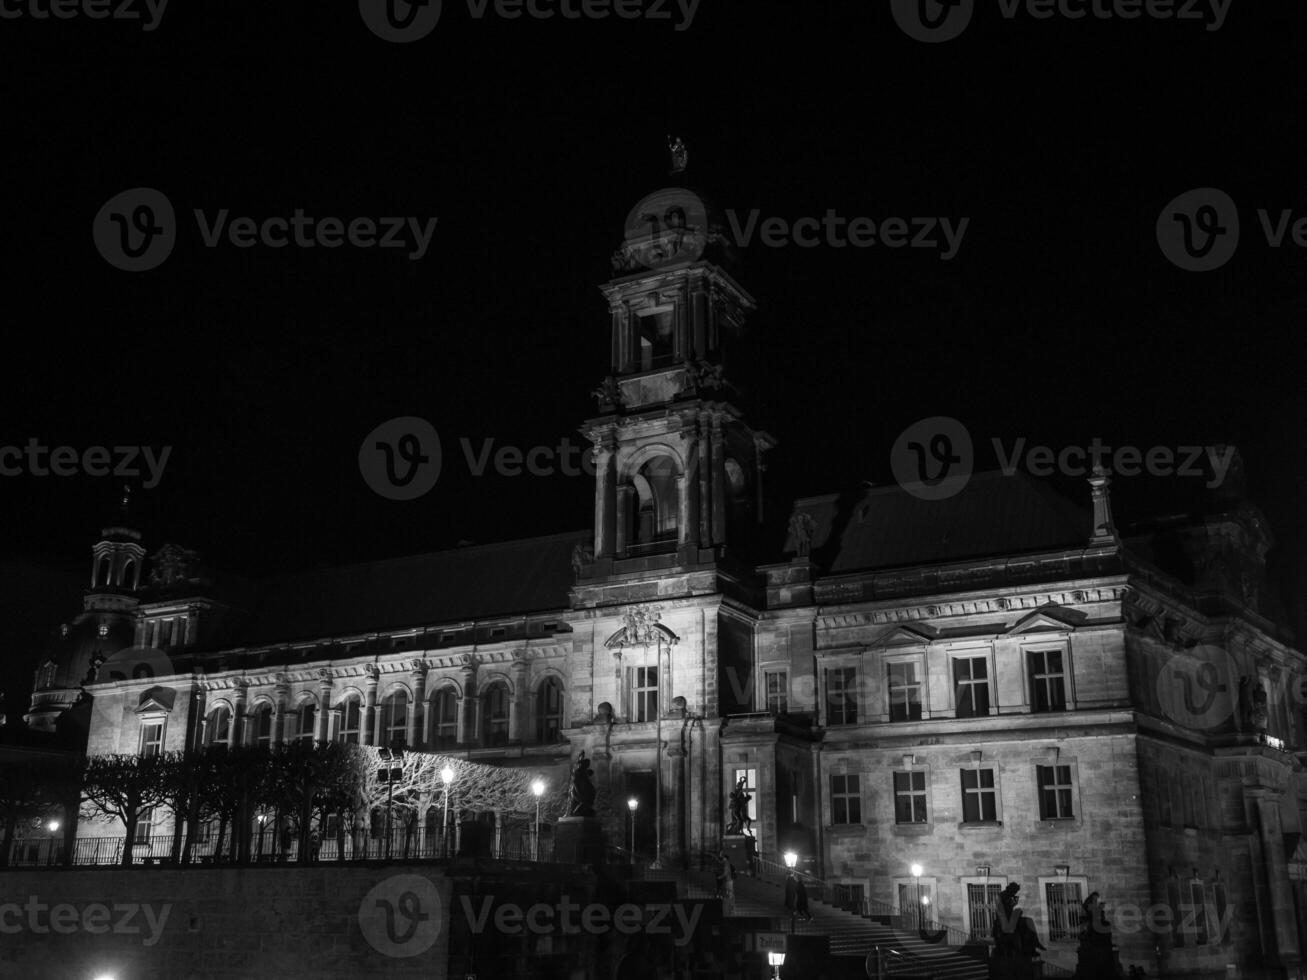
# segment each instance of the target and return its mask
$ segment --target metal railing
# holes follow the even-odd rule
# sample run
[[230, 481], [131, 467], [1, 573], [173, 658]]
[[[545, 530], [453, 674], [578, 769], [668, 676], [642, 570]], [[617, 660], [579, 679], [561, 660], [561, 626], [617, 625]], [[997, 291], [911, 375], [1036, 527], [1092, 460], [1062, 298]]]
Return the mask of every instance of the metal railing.
[[[442, 860], [457, 857], [476, 857], [508, 861], [552, 861], [553, 839], [542, 837], [537, 851], [530, 839], [516, 838], [460, 848], [452, 833], [447, 840], [439, 835], [405, 837], [401, 832], [389, 839], [363, 834], [346, 834], [343, 844], [335, 837], [309, 845], [307, 861], [311, 863], [331, 863], [343, 861]], [[75, 838], [70, 855], [63, 839], [47, 838], [15, 841], [8, 856], [7, 868], [121, 866], [126, 837]], [[132, 848], [132, 867], [174, 867], [185, 854], [184, 849], [176, 849], [174, 835], [155, 835], [138, 838]], [[301, 863], [299, 837], [292, 838], [288, 849], [280, 846], [272, 832], [251, 835], [249, 864]], [[216, 834], [192, 840], [189, 856], [190, 865], [239, 865], [230, 833], [218, 841]]]

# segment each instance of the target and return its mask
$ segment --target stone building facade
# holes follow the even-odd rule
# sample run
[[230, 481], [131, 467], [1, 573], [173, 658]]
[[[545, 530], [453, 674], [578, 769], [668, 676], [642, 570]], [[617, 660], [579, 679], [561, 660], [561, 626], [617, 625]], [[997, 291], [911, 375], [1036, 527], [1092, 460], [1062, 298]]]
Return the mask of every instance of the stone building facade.
[[[1106, 475], [1093, 476], [1075, 501], [1023, 476], [976, 475], [956, 497], [928, 502], [892, 486], [801, 500], [780, 513], [789, 529], [771, 535], [763, 459], [773, 440], [750, 422], [737, 359], [754, 301], [732, 277], [729, 249], [706, 211], [701, 222], [670, 221], [624, 242], [608, 285], [612, 373], [596, 391], [597, 414], [583, 424], [596, 460], [593, 529], [254, 582], [216, 576], [192, 553], [166, 547], [145, 571], [137, 532], [116, 526], [97, 545], [85, 612], [67, 627], [39, 674], [28, 722], [47, 727], [64, 710], [89, 712], [89, 752], [145, 752], [207, 744], [331, 740], [411, 747], [546, 772], [559, 781], [582, 750], [594, 762], [598, 786], [611, 802], [638, 796], [636, 850], [670, 867], [718, 847], [729, 788], [744, 778], [764, 859], [790, 849], [847, 904], [901, 911], [983, 936], [997, 892], [1015, 881], [1055, 960], [1072, 966], [1083, 900], [1097, 891], [1109, 905], [1123, 962], [1174, 975], [1298, 976], [1307, 903], [1307, 852], [1300, 848], [1307, 788], [1298, 752], [1307, 752], [1299, 696], [1307, 661], [1258, 605], [1268, 534], [1259, 513], [1237, 493], [1214, 495], [1185, 521], [1118, 533]], [[688, 192], [675, 189], [646, 199], [669, 214]]]

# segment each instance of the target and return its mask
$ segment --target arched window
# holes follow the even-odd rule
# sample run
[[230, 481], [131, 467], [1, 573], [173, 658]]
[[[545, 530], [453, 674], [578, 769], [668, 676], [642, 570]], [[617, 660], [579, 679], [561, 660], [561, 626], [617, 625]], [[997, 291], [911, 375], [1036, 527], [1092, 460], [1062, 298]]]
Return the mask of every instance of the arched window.
[[445, 686], [433, 692], [430, 699], [430, 732], [432, 746], [436, 748], [448, 748], [457, 744], [457, 692], [453, 687]]
[[103, 556], [98, 559], [96, 570], [95, 581], [95, 586], [107, 586], [109, 583], [110, 567], [110, 563], [107, 556]]
[[509, 691], [506, 683], [499, 681], [493, 683], [487, 688], [483, 699], [485, 744], [491, 746], [499, 746], [507, 744], [509, 736]]
[[670, 456], [662, 455], [648, 461], [631, 477], [633, 514], [628, 511], [630, 534], [629, 539], [634, 545], [647, 546], [669, 542], [674, 543], [678, 537], [680, 501], [675, 461]]
[[396, 690], [385, 698], [381, 707], [381, 724], [382, 746], [387, 747], [406, 744], [407, 736], [408, 704], [408, 694], [402, 690]]
[[272, 707], [266, 703], [256, 709], [253, 720], [253, 740], [255, 745], [265, 748], [270, 748], [273, 742], [273, 716]]
[[563, 719], [563, 691], [561, 683], [553, 677], [546, 679], [540, 686], [537, 696], [536, 714], [537, 718], [537, 738], [540, 743], [551, 743], [559, 741]]
[[300, 706], [297, 715], [297, 740], [311, 743], [316, 738], [316, 717], [317, 711], [315, 702], [307, 701]]
[[127, 588], [133, 588], [132, 578], [135, 570], [135, 564], [134, 560], [129, 559], [121, 568], [119, 584]]
[[360, 740], [361, 714], [361, 703], [359, 697], [348, 697], [340, 706], [341, 714], [341, 721], [340, 728], [337, 734], [337, 740], [342, 743], [359, 744]]
[[205, 732], [205, 745], [221, 744], [225, 746], [230, 740], [232, 714], [226, 706], [219, 706], [210, 711], [207, 717]]

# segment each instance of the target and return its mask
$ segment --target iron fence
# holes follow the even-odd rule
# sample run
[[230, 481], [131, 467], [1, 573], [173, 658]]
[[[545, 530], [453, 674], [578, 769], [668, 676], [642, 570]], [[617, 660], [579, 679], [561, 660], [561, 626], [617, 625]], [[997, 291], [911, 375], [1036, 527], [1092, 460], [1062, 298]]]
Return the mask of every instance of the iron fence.
[[[232, 834], [199, 836], [192, 840], [189, 851], [172, 835], [153, 835], [138, 837], [132, 844], [131, 865], [137, 867], [163, 867], [179, 865], [335, 863], [345, 861], [432, 860], [470, 857], [509, 861], [550, 862], [554, 851], [552, 838], [542, 836], [537, 849], [529, 837], [478, 841], [460, 841], [457, 836], [393, 833], [390, 837], [353, 833], [309, 843], [302, 860], [299, 837], [291, 837], [287, 846], [270, 831], [251, 834], [249, 861], [241, 863]], [[70, 852], [63, 838], [43, 838], [14, 841], [3, 868], [122, 866], [126, 840], [125, 836], [76, 838]]]

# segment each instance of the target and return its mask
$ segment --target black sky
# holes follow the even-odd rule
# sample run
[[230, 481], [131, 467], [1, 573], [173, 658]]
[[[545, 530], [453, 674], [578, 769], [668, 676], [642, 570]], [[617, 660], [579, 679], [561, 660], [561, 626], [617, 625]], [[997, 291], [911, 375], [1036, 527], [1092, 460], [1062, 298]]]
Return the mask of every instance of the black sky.
[[[1273, 528], [1291, 614], [1307, 572], [1300, 488], [1307, 473], [1299, 360], [1307, 250], [1265, 246], [1255, 209], [1307, 209], [1301, 173], [1303, 6], [1235, 0], [1220, 31], [1197, 22], [1004, 18], [997, 3], [982, 2], [967, 33], [945, 44], [920, 44], [898, 29], [885, 3], [703, 2], [688, 30], [657, 22], [470, 19], [464, 4], [447, 0], [440, 26], [413, 45], [386, 44], [366, 30], [355, 3], [171, 4], [154, 32], [124, 21], [0, 19], [4, 91], [0, 253], [6, 290], [0, 444], [172, 446], [163, 480], [137, 498], [149, 546], [176, 540], [239, 572], [333, 563], [589, 526], [593, 506], [583, 478], [468, 476], [459, 437], [527, 447], [576, 436], [608, 365], [608, 316], [599, 291], [629, 208], [666, 179], [665, 133], [682, 133], [691, 148], [690, 180], [723, 207], [770, 216], [968, 216], [971, 225], [956, 259], [917, 249], [748, 248], [739, 278], [761, 302], [751, 325], [763, 368], [760, 424], [781, 441], [768, 473], [783, 497], [838, 491], [862, 479], [890, 482], [889, 447], [908, 423], [932, 415], [957, 416], [983, 448], [995, 436], [1053, 445], [1237, 443]], [[84, 569], [93, 537], [114, 505], [118, 480], [0, 476], [5, 569]], [[416, 263], [397, 251], [202, 248], [191, 209], [240, 215], [437, 216], [432, 250]], [[401, 414], [429, 418], [443, 437], [447, 467], [435, 491], [411, 504], [380, 499], [359, 478], [357, 447], [373, 426]], [[1212, 274], [1185, 273], [1165, 261], [1153, 233], [1160, 208], [1184, 190], [1221, 187], [1240, 204], [1245, 240], [1231, 264]], [[139, 185], [163, 190], [183, 217], [180, 244], [162, 267], [134, 275], [111, 268], [93, 247], [90, 222], [110, 196]], [[30, 631], [34, 604], [8, 589], [9, 619]], [[10, 672], [27, 652], [5, 645]]]

